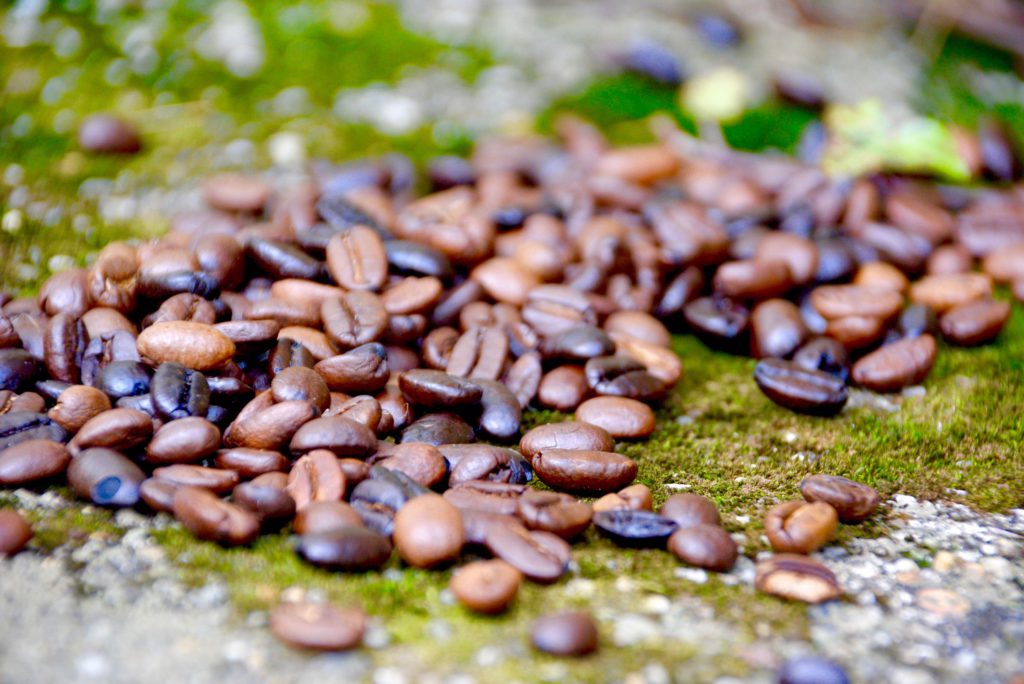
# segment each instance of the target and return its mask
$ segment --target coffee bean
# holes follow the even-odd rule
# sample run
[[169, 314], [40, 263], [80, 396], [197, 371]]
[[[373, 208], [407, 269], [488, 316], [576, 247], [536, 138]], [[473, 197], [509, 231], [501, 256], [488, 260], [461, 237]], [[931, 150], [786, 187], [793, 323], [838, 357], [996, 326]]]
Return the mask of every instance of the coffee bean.
[[717, 525], [699, 524], [693, 526], [683, 527], [675, 531], [668, 541], [668, 548], [677, 558], [690, 565], [718, 572], [726, 572], [732, 568], [738, 556], [738, 548], [735, 542], [727, 532]]
[[849, 679], [840, 666], [830, 661], [820, 658], [809, 656], [804, 656], [788, 660], [780, 667], [778, 684], [849, 684]]
[[325, 449], [332, 452], [337, 456], [366, 456], [374, 452], [377, 446], [377, 439], [371, 430], [356, 421], [340, 416], [332, 416], [323, 418], [317, 418], [305, 423], [295, 433], [291, 440], [289, 448], [293, 454], [303, 454], [316, 449]]
[[474, 382], [440, 371], [420, 369], [403, 372], [398, 379], [400, 388], [407, 399], [414, 404], [430, 408], [444, 408], [474, 404], [480, 401], [483, 391], [481, 387]]
[[382, 422], [384, 418], [384, 413], [379, 402], [375, 398], [365, 395], [360, 395], [346, 400], [334, 408], [328, 410], [324, 417], [337, 416], [346, 417], [367, 427], [372, 431], [383, 433], [389, 431], [383, 429]]
[[1011, 309], [1007, 301], [981, 300], [958, 306], [948, 311], [940, 320], [940, 328], [944, 338], [949, 342], [961, 346], [974, 346], [990, 342], [998, 336], [1009, 320]]
[[751, 316], [751, 353], [756, 358], [782, 358], [790, 356], [803, 342], [809, 336], [797, 306], [790, 302], [780, 299], [769, 299], [758, 304], [753, 310]]
[[428, 568], [452, 561], [459, 555], [464, 542], [464, 530], [461, 516], [457, 508], [437, 494], [428, 494], [413, 499], [400, 509], [395, 516], [393, 538], [399, 554], [406, 563], [415, 567]]
[[525, 304], [532, 290], [540, 284], [540, 280], [537, 275], [517, 260], [506, 257], [492, 257], [474, 268], [470, 275], [472, 279], [481, 283], [485, 292], [497, 301], [512, 304], [518, 306]]
[[220, 446], [221, 436], [219, 429], [205, 418], [189, 417], [166, 423], [155, 433], [146, 451], [148, 461], [155, 464], [184, 463], [197, 462], [215, 453]]
[[13, 348], [0, 349], [0, 390], [16, 390], [28, 383], [35, 373], [37, 365], [36, 359], [26, 350]]
[[749, 311], [742, 305], [731, 300], [715, 297], [703, 297], [694, 300], [685, 305], [683, 312], [686, 321], [694, 333], [711, 347], [733, 352], [741, 350], [746, 346], [745, 341], [749, 323]]
[[154, 478], [172, 483], [175, 487], [194, 486], [209, 490], [219, 495], [224, 495], [231, 491], [239, 481], [239, 475], [234, 471], [195, 465], [175, 464], [154, 469], [153, 474]]
[[626, 546], [663, 546], [668, 538], [677, 528], [677, 524], [670, 519], [648, 511], [625, 509], [596, 512], [593, 517], [593, 522], [596, 527], [618, 544]]
[[552, 369], [543, 376], [537, 391], [537, 399], [541, 406], [565, 412], [574, 411], [588, 396], [591, 390], [583, 368], [575, 365], [563, 365]]
[[890, 338], [886, 341], [895, 341], [900, 338], [907, 338], [918, 337], [924, 334], [936, 335], [938, 331], [938, 323], [935, 313], [929, 306], [922, 304], [912, 304], [903, 310], [889, 334]]
[[598, 356], [605, 356], [611, 354], [614, 349], [614, 343], [608, 335], [600, 329], [593, 326], [581, 325], [545, 339], [541, 350], [546, 359], [562, 359], [582, 361]]
[[[505, 561], [533, 581], [541, 583], [552, 583], [564, 574], [568, 562], [571, 557], [571, 550], [566, 554], [567, 544], [558, 537], [541, 531], [529, 531], [517, 522], [490, 524], [485, 535], [485, 544], [497, 558]], [[556, 546], [551, 539], [557, 540], [562, 546]]]
[[339, 609], [327, 604], [303, 603], [279, 603], [270, 613], [268, 624], [272, 634], [287, 645], [300, 648], [322, 651], [346, 651], [359, 646], [362, 642], [367, 620], [366, 616], [361, 610], [353, 608]]
[[614, 439], [605, 429], [591, 423], [566, 421], [565, 422], [540, 425], [526, 433], [521, 440], [519, 446], [524, 456], [531, 459], [544, 449], [549, 448], [581, 450], [610, 451], [614, 448]]
[[16, 411], [24, 411], [38, 413], [45, 411], [46, 405], [46, 400], [39, 394], [35, 392], [23, 392], [19, 394], [15, 394], [8, 390], [0, 391], [5, 396], [0, 401], [0, 413], [4, 413]]
[[[91, 339], [82, 358], [81, 365], [81, 380], [83, 384], [94, 384], [102, 369], [111, 363], [120, 362], [137, 362], [141, 359], [137, 349], [135, 335], [121, 330]], [[137, 371], [131, 371], [138, 378]]]
[[361, 526], [347, 526], [326, 531], [306, 534], [301, 537], [296, 549], [299, 555], [310, 564], [327, 569], [349, 572], [361, 572], [378, 568], [385, 564], [390, 557], [393, 546], [387, 537]]
[[387, 457], [379, 462], [382, 467], [401, 472], [425, 487], [431, 488], [441, 484], [448, 472], [448, 465], [444, 457], [437, 448], [427, 444], [417, 443], [407, 443], [394, 446]]
[[383, 337], [388, 325], [388, 314], [378, 296], [370, 292], [352, 291], [339, 298], [326, 298], [320, 307], [325, 331], [333, 342], [341, 349], [352, 349], [368, 343], [378, 341]]
[[793, 362], [802, 368], [813, 371], [820, 371], [834, 376], [845, 382], [849, 374], [849, 358], [845, 347], [831, 338], [825, 337], [817, 337], [812, 339], [800, 348], [793, 356]]
[[[241, 411], [224, 435], [224, 442], [226, 446], [279, 451], [286, 447], [300, 427], [317, 416], [317, 408], [307, 401], [289, 401], [273, 404], [270, 391], [260, 395]], [[253, 406], [253, 410], [246, 410]]]
[[457, 415], [452, 413], [430, 413], [420, 418], [406, 427], [401, 433], [398, 443], [417, 442], [422, 442], [436, 446], [447, 444], [463, 444], [472, 442], [475, 438], [474, 429]]
[[40, 439], [64, 442], [66, 435], [65, 431], [54, 421], [42, 413], [26, 411], [11, 411], [0, 415], [0, 450], [4, 450], [17, 444], [27, 441]]
[[205, 376], [201, 373], [174, 363], [164, 363], [158, 367], [150, 384], [150, 392], [154, 409], [161, 418], [168, 420], [190, 417], [204, 417], [209, 406], [210, 400], [210, 389]]
[[516, 397], [521, 408], [525, 409], [538, 394], [542, 376], [542, 369], [540, 357], [536, 352], [528, 352], [519, 357], [510, 367], [503, 379], [504, 383]]
[[330, 391], [324, 379], [314, 370], [306, 367], [299, 366], [282, 369], [275, 375], [271, 385], [271, 392], [275, 402], [294, 400], [311, 402], [321, 413], [330, 406]]
[[337, 234], [328, 242], [326, 251], [328, 268], [336, 283], [348, 290], [379, 290], [383, 285], [388, 275], [388, 262], [383, 243], [377, 233], [371, 229], [363, 226], [355, 226], [345, 231]]
[[336, 457], [332, 452], [325, 449], [314, 449], [294, 463], [288, 475], [287, 491], [294, 500], [297, 509], [301, 510], [311, 503], [317, 501], [340, 501], [344, 497], [346, 490], [346, 480]]
[[271, 190], [270, 186], [263, 180], [255, 177], [232, 173], [226, 173], [207, 178], [203, 184], [203, 197], [212, 208], [216, 209], [246, 213], [256, 213], [261, 211], [270, 196]]
[[136, 127], [131, 123], [123, 119], [111, 115], [95, 114], [89, 116], [82, 120], [78, 127], [77, 138], [79, 146], [87, 152], [95, 154], [135, 154], [141, 149], [141, 139]]
[[450, 279], [454, 273], [450, 261], [443, 253], [424, 245], [415, 242], [402, 240], [389, 240], [384, 245], [389, 265], [394, 271], [407, 274], [425, 276], [431, 276], [444, 280]]
[[172, 362], [197, 370], [203, 371], [216, 368], [232, 357], [235, 352], [235, 345], [228, 337], [212, 326], [203, 324], [183, 321], [154, 324], [142, 332], [137, 339], [138, 348], [140, 353], [157, 363]]
[[470, 610], [490, 615], [504, 612], [515, 598], [522, 580], [522, 574], [509, 564], [501, 560], [474, 561], [457, 570], [450, 581], [449, 588], [459, 603]]
[[532, 469], [528, 461], [520, 454], [510, 449], [481, 444], [468, 445], [464, 444], [440, 445], [439, 450], [452, 467], [448, 482], [450, 487], [472, 481], [485, 480], [515, 484], [524, 484], [532, 480]]
[[951, 309], [975, 301], [989, 299], [992, 294], [992, 280], [988, 275], [977, 273], [962, 273], [945, 275], [928, 275], [914, 283], [910, 289], [910, 297], [913, 302], [927, 305], [938, 314], [942, 314]]
[[517, 397], [502, 383], [488, 379], [478, 378], [473, 381], [483, 390], [480, 404], [481, 410], [478, 427], [481, 432], [500, 440], [509, 440], [518, 436], [522, 417], [522, 412]]
[[846, 403], [848, 395], [844, 381], [825, 372], [806, 369], [794, 363], [778, 359], [766, 359], [759, 362], [755, 368], [754, 378], [762, 392], [775, 403], [798, 413], [826, 416], [838, 413]]
[[73, 492], [79, 497], [103, 506], [126, 507], [135, 505], [139, 499], [139, 486], [146, 477], [141, 469], [121, 453], [107, 448], [91, 448], [84, 450], [72, 459], [67, 470], [67, 480]]
[[70, 455], [62, 443], [48, 440], [27, 440], [0, 451], [0, 485], [20, 485], [57, 476], [65, 471], [70, 461]]
[[673, 279], [665, 288], [661, 298], [653, 312], [661, 321], [676, 320], [682, 315], [683, 307], [698, 296], [703, 288], [704, 280], [702, 272], [695, 265], [687, 268]]
[[102, 368], [97, 374], [92, 384], [105, 393], [115, 401], [123, 397], [143, 395], [149, 392], [151, 383], [148, 367], [137, 361], [113, 361]]
[[905, 339], [885, 345], [874, 352], [865, 356], [854, 365], [851, 373], [853, 381], [860, 385], [877, 392], [895, 392], [906, 386], [921, 383], [931, 370], [937, 355], [937, 350], [934, 338], [930, 335], [923, 335], [919, 337]]
[[783, 553], [773, 556], [757, 563], [755, 567], [755, 587], [760, 591], [783, 598], [811, 603], [819, 603], [837, 598], [842, 594], [836, 577], [824, 564], [808, 556]]
[[60, 393], [54, 406], [48, 413], [48, 417], [69, 433], [75, 433], [92, 418], [101, 413], [111, 409], [111, 404], [109, 398], [99, 390], [85, 385], [72, 385]]
[[871, 487], [839, 476], [820, 474], [806, 476], [800, 484], [800, 492], [808, 502], [823, 502], [833, 507], [836, 511], [841, 522], [848, 523], [859, 522], [871, 516], [877, 508], [880, 500], [879, 494]]
[[575, 499], [569, 495], [529, 489], [518, 500], [518, 515], [529, 529], [551, 532], [565, 539], [573, 539], [589, 527], [592, 514], [591, 506]]
[[786, 262], [780, 261], [752, 260], [726, 262], [717, 269], [713, 283], [715, 292], [725, 297], [741, 300], [762, 300], [780, 296], [792, 287], [793, 277]]
[[216, 322], [216, 312], [212, 303], [203, 298], [191, 293], [181, 293], [171, 297], [162, 303], [155, 313], [143, 320], [143, 325], [147, 327], [155, 323], [179, 321], [189, 321], [211, 325]]
[[660, 511], [661, 515], [672, 520], [681, 528], [693, 527], [699, 525], [710, 525], [717, 526], [721, 524], [720, 515], [714, 503], [706, 497], [690, 493], [674, 494], [666, 500]]
[[26, 547], [33, 535], [32, 527], [18, 511], [12, 510], [0, 510], [0, 558], [14, 555]]
[[535, 620], [531, 627], [530, 640], [534, 648], [545, 653], [558, 656], [580, 656], [589, 654], [597, 650], [599, 638], [597, 627], [593, 619], [588, 613], [577, 612], [546, 615]]
[[87, 344], [87, 336], [84, 323], [65, 312], [52, 317], [47, 324], [44, 339], [44, 358], [47, 371], [52, 378], [74, 384], [80, 380], [80, 367]]
[[603, 451], [591, 450], [574, 450], [554, 448], [544, 448], [535, 455], [532, 462], [534, 470], [541, 481], [554, 489], [571, 492], [588, 493], [604, 493], [621, 489], [633, 481], [637, 473], [637, 463], [631, 459], [621, 455]]
[[251, 482], [247, 482], [236, 485], [232, 492], [232, 501], [240, 507], [256, 515], [264, 528], [278, 526], [291, 520], [296, 515], [296, 503], [289, 493], [269, 485], [263, 485]]
[[634, 399], [619, 397], [596, 397], [583, 402], [577, 409], [575, 415], [576, 420], [598, 426], [608, 432], [612, 437], [629, 439], [645, 437], [651, 434], [655, 427], [655, 417], [650, 407]]
[[816, 288], [811, 295], [811, 303], [818, 312], [828, 320], [832, 320], [854, 316], [877, 318], [885, 320], [893, 318], [902, 307], [902, 296], [897, 292], [853, 285], [830, 285]]
[[406, 277], [388, 288], [381, 294], [381, 301], [385, 309], [392, 317], [416, 314], [428, 314], [439, 299], [443, 290], [443, 285], [437, 278], [429, 277], [418, 278], [414, 277]]
[[259, 519], [252, 513], [240, 507], [222, 500], [209, 490], [191, 486], [178, 487], [174, 495], [173, 512], [176, 519], [199, 539], [213, 541], [226, 546], [246, 545], [252, 542], [259, 533]]
[[357, 393], [373, 393], [382, 390], [389, 378], [386, 349], [380, 343], [368, 343], [343, 354], [326, 359], [317, 363], [314, 368], [325, 380], [331, 390], [350, 394]]
[[778, 552], [800, 553], [808, 554], [822, 547], [830, 541], [838, 527], [838, 516], [836, 510], [825, 502], [815, 502], [791, 501], [777, 505], [768, 512], [765, 519], [765, 532], [774, 550]]
[[508, 354], [509, 340], [504, 331], [497, 327], [485, 327], [468, 329], [452, 346], [444, 368], [449, 374], [460, 377], [495, 380], [500, 377], [505, 366]]
[[298, 246], [281, 241], [257, 237], [249, 240], [246, 246], [246, 253], [250, 260], [259, 269], [277, 279], [290, 278], [303, 278], [313, 280], [318, 279], [324, 271], [323, 264], [301, 250]]
[[330, 501], [324, 500], [310, 502], [295, 514], [294, 502], [292, 507], [295, 517], [293, 525], [295, 532], [301, 535], [308, 535], [317, 534], [349, 526], [363, 526], [362, 520], [359, 515], [349, 504], [342, 501]]

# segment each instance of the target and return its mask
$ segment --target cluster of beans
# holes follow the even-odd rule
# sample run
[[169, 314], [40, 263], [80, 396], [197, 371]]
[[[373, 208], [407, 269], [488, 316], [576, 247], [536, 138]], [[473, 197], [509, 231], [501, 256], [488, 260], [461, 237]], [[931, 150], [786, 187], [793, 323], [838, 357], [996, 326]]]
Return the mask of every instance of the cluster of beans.
[[[616, 440], [643, 439], [656, 427], [652, 409], [681, 377], [681, 360], [670, 350], [670, 330], [687, 328], [717, 348], [762, 357], [754, 377], [769, 398], [794, 410], [827, 415], [844, 406], [847, 381], [888, 392], [922, 380], [935, 360], [935, 333], [956, 344], [977, 344], [994, 338], [1009, 316], [1007, 304], [992, 300], [992, 280], [1024, 280], [1018, 236], [1024, 236], [1024, 204], [1013, 192], [968, 194], [900, 179], [832, 180], [813, 167], [773, 157], [686, 153], [676, 141], [612, 149], [591, 126], [568, 118], [559, 125], [562, 147], [540, 139], [484, 139], [472, 159], [438, 158], [429, 165], [430, 194], [415, 198], [416, 174], [397, 156], [346, 165], [313, 164], [311, 181], [279, 190], [255, 176], [223, 175], [208, 179], [203, 188], [208, 210], [174, 216], [167, 236], [144, 243], [110, 243], [89, 267], [54, 274], [36, 297], [4, 301], [0, 319], [0, 486], [65, 479], [78, 496], [104, 506], [144, 506], [172, 514], [197, 537], [235, 546], [288, 526], [297, 534], [296, 552], [312, 565], [347, 572], [380, 568], [396, 552], [409, 566], [450, 566], [468, 553], [494, 556], [459, 568], [451, 592], [469, 610], [500, 613], [514, 598], [522, 580], [551, 583], [566, 573], [576, 541], [592, 526], [621, 545], [666, 547], [686, 563], [716, 571], [731, 569], [738, 551], [711, 501], [696, 495], [671, 496], [655, 514], [650, 489], [637, 483], [638, 462], [614, 452]], [[781, 504], [765, 519], [769, 540], [780, 554], [758, 565], [757, 587], [771, 593], [814, 602], [840, 593], [829, 570], [805, 555], [829, 541], [839, 520], [860, 521], [878, 505], [875, 492], [849, 480], [818, 475], [802, 485], [806, 501]], [[364, 618], [359, 611], [283, 603], [271, 616], [271, 629], [286, 642], [317, 648], [349, 648], [361, 640]], [[538, 625], [533, 643], [550, 653], [584, 653], [597, 645], [588, 617], [572, 614]], [[521, 431], [522, 411], [531, 406], [575, 413], [574, 420]], [[28, 539], [16, 522], [3, 522], [15, 541]], [[971, 271], [978, 256], [985, 256], [985, 273]]]

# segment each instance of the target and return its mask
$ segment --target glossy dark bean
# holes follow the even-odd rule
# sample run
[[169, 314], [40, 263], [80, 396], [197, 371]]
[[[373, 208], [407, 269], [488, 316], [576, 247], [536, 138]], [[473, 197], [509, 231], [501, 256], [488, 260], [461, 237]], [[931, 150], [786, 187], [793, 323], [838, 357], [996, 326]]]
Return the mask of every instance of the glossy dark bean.
[[575, 415], [576, 420], [598, 426], [614, 438], [623, 438], [630, 439], [646, 437], [652, 433], [655, 427], [655, 418], [652, 410], [649, 406], [634, 399], [623, 397], [596, 397], [583, 402], [577, 409]]
[[147, 442], [153, 434], [153, 421], [149, 415], [139, 410], [123, 408], [115, 408], [97, 415], [81, 427], [70, 444], [73, 454], [75, 449], [85, 449], [93, 447], [103, 447], [120, 450], [128, 450]]
[[1006, 301], [982, 300], [957, 306], [944, 314], [940, 320], [940, 329], [945, 340], [960, 346], [974, 346], [990, 342], [998, 336], [1008, 321], [1012, 310]]
[[77, 496], [102, 506], [126, 507], [135, 505], [139, 499], [139, 486], [145, 478], [143, 471], [129, 459], [118, 452], [107, 448], [91, 448], [83, 451], [72, 459], [67, 471], [67, 479], [72, 490]]
[[483, 391], [477, 383], [441, 371], [422, 369], [403, 372], [399, 377], [399, 386], [404, 395], [411, 403], [428, 408], [444, 408], [474, 404], [480, 401]]
[[14, 510], [0, 509], [0, 558], [14, 555], [26, 547], [33, 535], [33, 531], [29, 523], [19, 512]]
[[618, 544], [626, 546], [659, 547], [664, 545], [669, 537], [677, 528], [677, 524], [670, 519], [648, 511], [625, 509], [596, 512], [593, 517], [594, 526]]
[[816, 337], [809, 341], [796, 351], [793, 357], [793, 362], [802, 368], [813, 371], [820, 371], [834, 376], [845, 383], [849, 375], [849, 358], [848, 353], [843, 345], [829, 337]]
[[294, 245], [280, 241], [258, 238], [254, 238], [249, 241], [246, 247], [246, 253], [250, 261], [258, 268], [276, 279], [291, 278], [300, 278], [312, 280], [318, 280], [324, 271], [324, 264], [310, 256]]
[[60, 313], [50, 319], [47, 325], [44, 340], [45, 363], [47, 371], [52, 378], [71, 383], [77, 383], [80, 379], [82, 359], [88, 342], [85, 327], [80, 320], [67, 313]]
[[542, 481], [554, 489], [571, 492], [601, 494], [620, 489], [630, 484], [636, 476], [638, 467], [636, 462], [624, 456], [608, 452], [592, 450], [575, 450], [552, 448], [544, 448], [534, 456], [532, 463], [535, 472]]
[[153, 477], [173, 484], [177, 487], [186, 486], [195, 486], [210, 490], [219, 495], [224, 495], [231, 491], [239, 481], [239, 475], [234, 471], [197, 465], [175, 464], [154, 469]]
[[11, 411], [0, 415], [0, 450], [4, 450], [12, 446], [26, 441], [40, 439], [61, 442], [65, 441], [66, 435], [64, 430], [58, 423], [42, 413], [26, 411]]
[[292, 647], [322, 651], [344, 651], [352, 649], [361, 644], [367, 621], [364, 611], [355, 608], [339, 609], [327, 604], [303, 603], [281, 603], [270, 612], [269, 621], [269, 629], [279, 640]]
[[28, 383], [36, 372], [37, 361], [29, 352], [23, 349], [11, 348], [0, 349], [0, 390], [10, 390], [15, 391]]
[[93, 381], [93, 385], [102, 391], [115, 401], [123, 397], [145, 394], [149, 392], [151, 382], [148, 368], [140, 362], [134, 361], [115, 361], [108, 364], [100, 370]]
[[219, 429], [205, 418], [189, 417], [166, 423], [155, 433], [146, 450], [147, 461], [156, 464], [183, 463], [192, 463], [200, 461], [216, 452], [221, 443], [221, 435]]
[[82, 358], [81, 365], [81, 383], [89, 385], [93, 385], [102, 368], [113, 362], [137, 362], [141, 360], [137, 348], [135, 335], [126, 331], [115, 331], [91, 339]]
[[442, 445], [438, 448], [452, 466], [448, 485], [453, 487], [466, 482], [484, 480], [514, 484], [525, 484], [532, 479], [532, 468], [528, 461], [519, 453], [510, 449], [481, 444], [472, 445], [459, 444], [455, 445]]
[[316, 534], [350, 526], [362, 526], [363, 522], [358, 513], [352, 506], [342, 501], [313, 501], [296, 513], [293, 505], [292, 509], [295, 516], [293, 527], [296, 533], [303, 535]]
[[160, 417], [166, 420], [172, 420], [188, 417], [204, 417], [210, 403], [210, 389], [205, 375], [174, 363], [164, 363], [159, 366], [154, 374], [149, 387], [153, 408]]
[[725, 572], [733, 567], [738, 557], [738, 546], [727, 532], [717, 525], [700, 524], [680, 528], [673, 533], [668, 541], [668, 548], [677, 558], [690, 565], [718, 572]]
[[759, 362], [754, 371], [754, 378], [762, 392], [770, 399], [776, 403], [795, 412], [821, 416], [833, 415], [839, 412], [845, 404], [848, 396], [845, 384], [841, 379], [827, 373], [806, 369], [794, 363], [777, 359], [766, 359]]
[[455, 413], [429, 413], [409, 425], [402, 431], [399, 439], [399, 443], [414, 442], [423, 442], [436, 446], [446, 444], [464, 444], [474, 441], [475, 435], [473, 428]]
[[260, 523], [256, 515], [236, 505], [226, 502], [210, 491], [199, 487], [183, 486], [176, 490], [173, 502], [173, 511], [176, 519], [199, 539], [214, 541], [226, 546], [246, 545], [252, 542], [259, 533]]
[[597, 650], [599, 639], [597, 627], [593, 619], [588, 613], [580, 612], [547, 615], [535, 620], [530, 631], [531, 644], [538, 650], [555, 656], [580, 656], [589, 654]]
[[286, 447], [299, 428], [307, 422], [317, 417], [318, 411], [311, 403], [303, 401], [289, 401], [273, 404], [269, 391], [258, 396], [243, 409], [224, 434], [224, 442], [226, 446], [279, 451]]
[[402, 240], [391, 240], [384, 243], [388, 262], [392, 270], [399, 273], [410, 275], [431, 276], [445, 280], [451, 279], [454, 272], [450, 261], [443, 253], [424, 245], [414, 242]]
[[361, 526], [348, 526], [331, 530], [303, 535], [299, 540], [296, 550], [305, 561], [313, 565], [327, 569], [349, 572], [361, 572], [379, 568], [389, 559], [393, 546], [386, 536]]
[[870, 517], [878, 507], [880, 499], [878, 492], [868, 486], [840, 476], [821, 474], [806, 476], [800, 484], [800, 492], [808, 502], [824, 502], [836, 510], [840, 521], [844, 523], [856, 523]]
[[571, 548], [567, 554], [568, 544], [556, 536], [549, 535], [560, 544], [560, 547], [544, 536], [549, 534], [541, 531], [529, 531], [517, 522], [490, 524], [485, 535], [485, 544], [496, 557], [508, 563], [528, 578], [536, 582], [547, 583], [553, 582], [563, 575], [571, 555]]
[[264, 527], [270, 527], [282, 524], [292, 519], [296, 512], [296, 503], [289, 493], [269, 485], [263, 485], [251, 482], [247, 482], [236, 485], [232, 492], [232, 501], [240, 507], [256, 515]]
[[543, 371], [539, 354], [535, 352], [527, 352], [518, 358], [510, 367], [502, 380], [516, 397], [522, 409], [526, 408], [538, 394]]
[[598, 394], [651, 401], [664, 397], [668, 386], [647, 371], [645, 366], [631, 357], [623, 355], [614, 355], [591, 358], [585, 364], [585, 374], [589, 387]]
[[269, 355], [269, 365], [271, 378], [287, 367], [303, 367], [312, 368], [317, 361], [306, 347], [299, 342], [285, 337], [281, 337]]
[[757, 563], [755, 570], [755, 587], [760, 591], [784, 598], [811, 603], [819, 603], [837, 598], [842, 594], [837, 579], [830, 569], [819, 561], [804, 555], [780, 553]]
[[551, 423], [538, 426], [525, 434], [518, 445], [525, 457], [531, 458], [545, 448], [606, 451], [611, 451], [614, 446], [614, 438], [603, 428], [584, 422], [567, 421], [559, 423]]
[[342, 416], [333, 416], [311, 420], [302, 425], [295, 433], [290, 442], [290, 449], [293, 454], [303, 454], [315, 449], [326, 449], [338, 456], [353, 456], [360, 457], [372, 454], [377, 447], [377, 439], [371, 430], [360, 423]]
[[265, 473], [276, 472], [284, 472], [288, 467], [288, 459], [278, 451], [242, 448], [220, 449], [215, 459], [217, 467], [237, 471], [242, 478], [253, 478]]
[[475, 383], [482, 388], [481, 409], [478, 427], [481, 432], [498, 440], [509, 440], [518, 436], [522, 417], [522, 412], [517, 397], [503, 384], [494, 380], [482, 379], [474, 379]]
[[299, 366], [282, 369], [276, 373], [271, 385], [271, 392], [276, 402], [296, 400], [311, 402], [321, 412], [326, 410], [330, 404], [330, 391], [324, 379], [314, 369]]
[[0, 485], [20, 485], [57, 476], [65, 471], [70, 460], [70, 456], [62, 443], [48, 440], [27, 440], [0, 451]]
[[756, 358], [782, 358], [790, 356], [804, 341], [809, 336], [799, 310], [792, 302], [780, 299], [769, 299], [758, 304], [751, 313], [751, 353]]
[[387, 455], [381, 458], [382, 453], [380, 449], [374, 459], [374, 463], [389, 470], [401, 472], [417, 483], [428, 488], [432, 488], [440, 484], [448, 474], [448, 463], [445, 458], [437, 448], [426, 444], [413, 442], [394, 446], [389, 448]]
[[748, 310], [737, 302], [721, 298], [703, 297], [694, 300], [685, 305], [683, 309], [684, 317], [691, 330], [707, 344], [714, 348], [732, 352], [746, 351], [746, 334], [748, 330], [750, 315]]
[[386, 349], [380, 343], [369, 343], [337, 356], [331, 357], [317, 363], [314, 368], [325, 380], [330, 390], [352, 394], [374, 393], [383, 389], [389, 378]]
[[580, 325], [546, 339], [541, 348], [544, 358], [583, 361], [599, 356], [606, 356], [614, 352], [614, 343], [603, 330], [592, 326]]

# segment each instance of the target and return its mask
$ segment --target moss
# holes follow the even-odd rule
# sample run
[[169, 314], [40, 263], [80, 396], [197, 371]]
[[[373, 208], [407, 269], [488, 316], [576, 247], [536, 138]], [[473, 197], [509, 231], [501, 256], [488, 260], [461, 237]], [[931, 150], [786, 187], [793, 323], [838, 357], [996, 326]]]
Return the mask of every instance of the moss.
[[18, 508], [32, 526], [33, 538], [29, 545], [38, 552], [50, 552], [59, 547], [67, 545], [76, 546], [91, 538], [119, 538], [124, 532], [114, 523], [112, 511], [82, 504], [72, 499], [66, 488], [56, 487], [52, 490], [59, 495], [52, 500], [58, 503], [54, 507], [23, 509], [20, 504], [19, 499], [12, 494], [0, 492], [0, 508]]

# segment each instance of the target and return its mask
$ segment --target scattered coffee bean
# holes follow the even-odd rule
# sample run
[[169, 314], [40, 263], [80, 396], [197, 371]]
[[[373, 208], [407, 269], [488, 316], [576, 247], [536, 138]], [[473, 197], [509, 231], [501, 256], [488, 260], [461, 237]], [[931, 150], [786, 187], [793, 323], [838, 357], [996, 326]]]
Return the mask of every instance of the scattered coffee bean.
[[396, 548], [404, 561], [412, 566], [427, 568], [453, 561], [461, 551], [464, 541], [464, 530], [461, 516], [457, 508], [440, 496], [433, 494], [428, 494], [413, 499], [399, 509], [395, 517], [393, 537]]
[[320, 532], [308, 533], [301, 537], [296, 550], [302, 558], [313, 565], [327, 569], [351, 572], [360, 572], [379, 568], [389, 559], [392, 549], [391, 543], [386, 536], [361, 526], [346, 526]]
[[129, 459], [118, 452], [108, 448], [90, 448], [84, 450], [72, 459], [67, 471], [68, 483], [75, 494], [82, 498], [103, 506], [126, 507], [135, 505], [139, 499], [139, 486], [145, 478], [143, 471]]
[[677, 529], [676, 523], [670, 519], [649, 511], [626, 509], [597, 512], [593, 517], [594, 525], [616, 543], [624, 546], [663, 547], [666, 541]]
[[642, 438], [651, 434], [655, 427], [655, 417], [649, 406], [637, 400], [621, 397], [595, 397], [580, 404], [575, 413], [576, 420], [598, 426], [606, 431], [614, 438]]
[[589, 654], [597, 650], [599, 637], [597, 627], [592, 617], [588, 613], [575, 612], [549, 615], [537, 619], [532, 625], [530, 635], [531, 643], [537, 650], [557, 656], [580, 656]]
[[880, 500], [879, 494], [871, 487], [840, 476], [820, 474], [806, 476], [800, 484], [800, 492], [808, 502], [824, 502], [836, 510], [840, 521], [844, 523], [854, 523], [862, 521], [871, 516], [877, 508]]
[[456, 571], [451, 580], [449, 587], [456, 599], [465, 607], [473, 611], [486, 614], [497, 614], [505, 611], [516, 596], [522, 580], [521, 573], [503, 560], [486, 560], [473, 562]]
[[758, 386], [767, 397], [776, 403], [796, 412], [824, 416], [833, 415], [839, 412], [846, 403], [848, 396], [847, 388], [842, 380], [826, 372], [808, 369], [795, 363], [779, 359], [766, 359], [759, 362], [755, 368], [754, 376]]
[[758, 562], [755, 569], [755, 587], [760, 591], [783, 598], [811, 603], [819, 603], [838, 598], [842, 593], [834, 574], [823, 563], [804, 555], [782, 553]]
[[727, 532], [717, 525], [698, 524], [677, 529], [668, 540], [668, 548], [677, 558], [690, 565], [718, 572], [725, 572], [732, 568], [738, 556], [738, 548], [735, 542]]
[[362, 643], [367, 621], [366, 615], [360, 610], [352, 608], [339, 609], [327, 604], [303, 603], [279, 603], [269, 614], [269, 626], [271, 633], [286, 644], [298, 648], [322, 651], [343, 651], [353, 649]]
[[777, 505], [768, 512], [765, 519], [765, 532], [774, 550], [783, 553], [797, 553], [808, 554], [822, 547], [832, 539], [838, 527], [838, 516], [836, 510], [826, 502], [815, 502], [791, 501]]
[[245, 545], [251, 543], [259, 533], [260, 526], [259, 519], [252, 513], [236, 505], [224, 501], [207, 489], [191, 486], [184, 486], [177, 489], [174, 496], [173, 507], [174, 516], [199, 539], [214, 541], [227, 546]]

